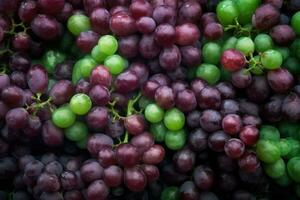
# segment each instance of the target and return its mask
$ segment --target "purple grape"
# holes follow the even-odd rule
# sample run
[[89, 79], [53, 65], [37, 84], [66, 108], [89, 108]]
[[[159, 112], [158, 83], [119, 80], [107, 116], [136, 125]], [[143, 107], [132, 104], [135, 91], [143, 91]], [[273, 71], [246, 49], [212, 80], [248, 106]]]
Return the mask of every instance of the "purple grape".
[[94, 46], [97, 45], [99, 37], [98, 34], [93, 31], [85, 31], [80, 33], [76, 40], [76, 44], [79, 49], [83, 52], [88, 53], [90, 53]]
[[92, 161], [87, 161], [84, 163], [83, 164], [80, 170], [81, 177], [83, 181], [88, 183], [102, 178], [104, 173], [103, 168], [97, 161], [90, 160]]
[[64, 135], [63, 130], [57, 127], [50, 121], [45, 121], [42, 130], [42, 138], [45, 144], [49, 146], [58, 146], [62, 144], [64, 139]]
[[[54, 18], [50, 16], [39, 14], [32, 20], [31, 24], [31, 28], [34, 33], [39, 37], [42, 39], [47, 40], [52, 40], [57, 38], [60, 34], [60, 25], [58, 21]], [[52, 3], [51, 4], [52, 6]]]
[[87, 145], [87, 148], [90, 153], [94, 155], [97, 155], [100, 150], [106, 147], [112, 147], [113, 145], [113, 140], [109, 137], [106, 135], [98, 133], [99, 134], [95, 134], [89, 137]]
[[48, 74], [45, 69], [45, 68], [40, 65], [35, 65], [29, 69], [26, 76], [28, 85], [30, 89], [33, 93], [45, 93], [47, 89], [48, 83]]
[[102, 35], [107, 34], [110, 32], [109, 25], [110, 13], [104, 8], [97, 8], [93, 10], [90, 15], [91, 24], [93, 31], [95, 31], [97, 33]]
[[140, 37], [137, 35], [130, 35], [128, 36], [120, 37], [118, 41], [118, 51], [120, 55], [126, 58], [133, 58], [137, 56], [139, 52], [139, 45]]

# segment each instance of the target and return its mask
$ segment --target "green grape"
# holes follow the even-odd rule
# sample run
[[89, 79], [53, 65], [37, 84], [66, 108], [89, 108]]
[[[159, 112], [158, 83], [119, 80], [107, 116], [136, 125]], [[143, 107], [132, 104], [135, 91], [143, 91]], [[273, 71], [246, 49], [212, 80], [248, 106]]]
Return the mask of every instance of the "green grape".
[[273, 163], [280, 159], [280, 150], [279, 146], [276, 142], [268, 140], [259, 140], [256, 146], [256, 150], [258, 158], [264, 162], [267, 163]]
[[286, 59], [283, 65], [284, 67], [285, 68], [289, 70], [292, 74], [300, 74], [300, 63], [297, 58], [291, 57], [290, 57]]
[[261, 125], [260, 132], [260, 139], [265, 140], [279, 141], [280, 137], [280, 134], [277, 128], [273, 126], [267, 125], [263, 125], [262, 127]]
[[145, 117], [148, 121], [152, 123], [156, 123], [162, 121], [162, 120], [164, 117], [164, 110], [157, 105], [158, 104], [152, 103], [150, 104], [148, 104], [145, 109]]
[[264, 169], [267, 175], [272, 178], [275, 179], [280, 177], [284, 175], [285, 173], [286, 168], [284, 160], [280, 158], [281, 159], [279, 159], [275, 162], [271, 164], [266, 164], [264, 165]]
[[83, 32], [87, 31], [91, 29], [91, 24], [89, 19], [90, 18], [82, 14], [76, 14], [69, 17], [69, 18], [67, 22], [67, 26], [69, 31], [74, 35], [78, 36], [81, 32]]
[[289, 59], [290, 53], [290, 52], [289, 48], [285, 47], [275, 47], [274, 49], [279, 52], [280, 52], [280, 53], [282, 56], [283, 61], [285, 61], [288, 57]]
[[273, 48], [274, 45], [273, 42], [272, 38], [267, 34], [262, 33], [260, 34], [259, 34], [255, 37], [254, 42], [255, 46], [255, 50], [258, 52], [264, 52], [268, 50]]
[[67, 138], [72, 141], [78, 142], [86, 139], [88, 134], [88, 129], [85, 123], [76, 121], [72, 126], [71, 126], [66, 129], [65, 130], [65, 134], [66, 138]]
[[114, 52], [115, 54], [118, 48], [118, 42], [114, 36], [110, 35], [105, 35], [101, 37], [98, 42], [98, 46], [100, 47], [100, 51], [104, 53], [105, 55], [109, 55], [109, 56], [114, 54]]
[[52, 114], [52, 120], [54, 124], [58, 127], [63, 128], [67, 128], [74, 124], [76, 119], [76, 115], [72, 112], [68, 105], [60, 107], [59, 108], [55, 110]]
[[296, 12], [292, 17], [291, 21], [291, 25], [293, 29], [297, 35], [300, 35], [300, 11]]
[[283, 187], [287, 187], [287, 186], [291, 185], [292, 181], [288, 175], [286, 171], [285, 174], [282, 176], [276, 179], [275, 178], [275, 182], [279, 185]]
[[186, 142], [186, 134], [184, 130], [182, 128], [181, 130], [175, 131], [170, 131], [166, 132], [165, 139], [165, 143], [168, 148], [172, 150], [178, 150], [183, 148]]
[[239, 13], [238, 19], [239, 23], [243, 24], [244, 25], [252, 22], [252, 16], [254, 13], [256, 9], [261, 3], [261, 1], [259, 0], [234, 0], [235, 4]]
[[46, 69], [48, 73], [53, 74], [53, 73], [55, 69], [56, 65], [62, 62], [66, 59], [66, 55], [63, 53], [59, 51], [55, 50], [49, 50], [43, 54], [41, 61], [43, 65]]
[[74, 85], [82, 78], [83, 78], [81, 74], [80, 67], [82, 66], [83, 60], [84, 59], [81, 59], [79, 60], [74, 64], [72, 74], [72, 82]]
[[126, 65], [125, 58], [124, 60], [121, 56], [117, 55], [114, 55], [107, 57], [104, 62], [104, 65], [108, 67], [109, 70], [112, 75], [117, 75], [124, 71], [125, 67], [126, 69]]
[[202, 49], [202, 53], [203, 61], [206, 63], [213, 64], [217, 65], [219, 62], [221, 54], [221, 49], [220, 45], [214, 42], [209, 42], [205, 44]]
[[255, 48], [255, 44], [254, 43], [250, 37], [242, 37], [237, 40], [235, 48], [243, 53], [247, 56], [253, 53]]
[[160, 198], [160, 200], [179, 200], [180, 198], [180, 193], [178, 187], [172, 186], [165, 188], [162, 192]]
[[185, 117], [183, 113], [178, 109], [176, 108], [169, 109], [171, 110], [166, 111], [164, 118], [164, 123], [166, 127], [170, 130], [175, 131], [179, 130], [183, 128], [185, 123]]
[[287, 170], [289, 175], [291, 179], [298, 183], [300, 183], [300, 157], [296, 157], [292, 158], [288, 161], [287, 166]]
[[86, 149], [87, 144], [88, 140], [88, 137], [85, 137], [85, 138], [81, 140], [76, 142], [77, 147], [79, 147], [81, 149]]
[[159, 142], [163, 142], [165, 139], [165, 135], [167, 131], [167, 129], [164, 124], [163, 122], [158, 122], [160, 123], [155, 123], [150, 125], [150, 131], [154, 137], [155, 141]]
[[281, 153], [281, 156], [286, 156], [290, 153], [291, 149], [291, 145], [289, 141], [290, 140], [288, 140], [284, 138], [282, 138], [281, 140], [280, 138], [279, 145]]
[[[254, 67], [251, 66], [250, 72], [253, 74], [257, 75], [261, 75], [265, 73], [264, 72], [262, 68], [263, 67], [261, 67], [258, 65], [257, 65]], [[260, 61], [260, 57], [261, 56], [257, 55], [253, 57], [253, 61], [251, 61], [251, 64], [254, 60], [255, 63], [259, 63]]]
[[90, 75], [93, 69], [97, 66], [97, 62], [89, 55], [90, 56], [85, 56], [82, 60], [82, 62], [80, 62], [80, 72], [82, 77], [84, 78], [88, 78]]
[[89, 96], [85, 94], [81, 93], [78, 93], [71, 98], [70, 103], [70, 107], [72, 111], [73, 112], [78, 115], [85, 115], [90, 110], [92, 106], [92, 102]]
[[264, 52], [261, 56], [261, 62], [264, 67], [265, 68], [271, 70], [275, 69], [280, 68], [281, 64], [282, 66], [282, 61], [283, 61], [281, 53], [275, 50], [271, 49]]
[[296, 140], [290, 137], [289, 137], [285, 139], [289, 140], [288, 141], [290, 145], [288, 146], [290, 146], [290, 150], [286, 156], [285, 157], [285, 158], [290, 159], [299, 155], [300, 153], [300, 145], [299, 141]]
[[293, 122], [285, 121], [281, 121], [279, 124], [279, 130], [282, 136], [285, 137], [292, 137], [296, 139], [300, 139], [300, 137], [293, 137], [298, 135], [300, 134], [298, 134], [300, 130], [300, 124]]
[[144, 110], [147, 106], [148, 105], [154, 102], [148, 99], [144, 96], [142, 96], [139, 100], [138, 102], [139, 108]]
[[223, 53], [225, 50], [231, 49], [234, 49], [236, 45], [237, 39], [236, 37], [232, 36], [231, 37], [227, 39], [223, 45], [222, 50]]
[[216, 9], [217, 17], [221, 24], [224, 26], [232, 24], [234, 24], [234, 20], [239, 17], [237, 16], [239, 15], [238, 10], [234, 2], [230, 0], [227, 0], [219, 2]]
[[220, 79], [226, 81], [231, 81], [231, 72], [230, 72], [223, 67], [220, 67]]
[[219, 68], [212, 64], [203, 63], [197, 68], [196, 75], [197, 77], [202, 79], [206, 81], [211, 85], [213, 85], [219, 81], [220, 79], [221, 73]]
[[99, 63], [103, 63], [104, 61], [108, 56], [109, 55], [107, 55], [102, 52], [101, 53], [100, 47], [101, 46], [97, 45], [95, 46], [94, 46], [91, 52], [91, 55], [93, 59]]

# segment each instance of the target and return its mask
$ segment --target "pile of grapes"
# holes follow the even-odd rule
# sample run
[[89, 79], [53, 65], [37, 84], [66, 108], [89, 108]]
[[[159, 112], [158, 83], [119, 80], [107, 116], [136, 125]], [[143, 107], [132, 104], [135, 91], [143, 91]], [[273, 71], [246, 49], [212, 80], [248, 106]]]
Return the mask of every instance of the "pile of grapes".
[[0, 0], [0, 200], [243, 200], [300, 199], [300, 0], [74, 0]]

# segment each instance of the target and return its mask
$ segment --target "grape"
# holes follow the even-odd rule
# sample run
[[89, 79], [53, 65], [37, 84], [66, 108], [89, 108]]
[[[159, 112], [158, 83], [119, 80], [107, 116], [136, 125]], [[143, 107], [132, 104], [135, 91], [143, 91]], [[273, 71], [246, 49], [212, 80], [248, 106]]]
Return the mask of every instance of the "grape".
[[49, 174], [55, 174], [53, 175], [59, 176], [63, 171], [63, 167], [58, 161], [54, 160], [52, 161], [51, 161], [47, 163], [44, 164], [46, 164], [44, 170], [44, 172], [47, 172]]
[[292, 17], [291, 21], [291, 25], [293, 29], [296, 33], [298, 36], [300, 33], [300, 28], [298, 24], [299, 24], [300, 20], [300, 12], [296, 12]]
[[241, 119], [238, 115], [234, 114], [229, 114], [225, 116], [222, 121], [222, 127], [225, 133], [232, 135], [239, 133], [242, 127], [242, 123]]
[[216, 152], [222, 152], [224, 151], [224, 147], [227, 142], [230, 138], [230, 136], [222, 131], [218, 131], [211, 134], [208, 139], [208, 145], [210, 148], [211, 149]]
[[134, 168], [125, 168], [124, 175], [124, 180], [126, 187], [128, 187], [131, 191], [135, 192], [142, 191], [146, 186], [146, 184], [147, 182], [145, 173], [141, 169], [137, 167], [132, 167]]
[[220, 113], [218, 111], [207, 109], [209, 110], [204, 110], [200, 117], [200, 124], [201, 126], [205, 131], [212, 132], [216, 131], [221, 129], [221, 122], [222, 118]]
[[142, 115], [131, 115], [127, 117], [126, 118], [124, 124], [125, 127], [127, 131], [133, 135], [138, 135], [142, 133], [146, 127], [145, 121]]
[[81, 177], [83, 181], [88, 183], [91, 182], [95, 181], [102, 178], [104, 173], [104, 170], [100, 164], [96, 161], [90, 160], [85, 162], [80, 169], [80, 171]]
[[152, 14], [153, 19], [155, 20], [157, 24], [168, 23], [172, 25], [175, 25], [176, 18], [176, 14], [175, 10], [171, 7], [167, 5], [162, 5], [155, 7]]
[[27, 1], [22, 1], [19, 7], [18, 14], [19, 18], [24, 22], [31, 22], [33, 19], [37, 14], [37, 2], [32, 0], [25, 0]]
[[63, 9], [65, 2], [65, 0], [57, 0], [53, 1], [49, 0], [38, 0], [37, 3], [41, 12], [45, 14], [49, 14], [54, 15], [59, 13]]
[[145, 83], [148, 79], [149, 75], [149, 71], [148, 66], [140, 62], [136, 62], [132, 63], [129, 67], [129, 70], [134, 72], [137, 76], [139, 79], [139, 84], [141, 84]]
[[288, 25], [277, 25], [272, 28], [270, 32], [270, 35], [274, 41], [276, 43], [280, 45], [285, 45], [289, 44], [293, 41], [295, 40], [296, 35], [292, 28]]
[[162, 200], [163, 199], [179, 199], [179, 190], [178, 188], [174, 186], [169, 186], [171, 187], [167, 187], [162, 191], [160, 199]]
[[119, 46], [118, 51], [120, 55], [126, 58], [133, 58], [137, 56], [139, 52], [138, 53], [139, 47], [139, 43], [140, 39], [138, 35], [128, 35], [130, 36], [120, 37], [118, 43]]
[[182, 3], [179, 9], [178, 14], [177, 20], [179, 24], [188, 23], [186, 22], [196, 23], [198, 22], [202, 14], [202, 10], [201, 6], [198, 2], [194, 1], [186, 1]]
[[70, 61], [67, 61], [60, 63], [55, 66], [54, 77], [58, 80], [66, 79], [70, 80], [72, 75], [72, 68], [74, 63], [73, 62], [69, 60]]
[[143, 132], [143, 133], [136, 136], [132, 138], [130, 142], [133, 146], [137, 148], [138, 153], [141, 155], [148, 150], [154, 145], [154, 140], [153, 136], [149, 133], [147, 132]]
[[282, 104], [282, 112], [285, 117], [292, 122], [297, 121], [300, 119], [300, 110], [298, 109], [300, 104], [300, 99], [297, 94], [293, 93], [292, 93], [285, 97], [285, 98]]
[[72, 190], [70, 191], [66, 191], [64, 194], [64, 200], [82, 200], [83, 198], [83, 197], [80, 191], [76, 190]]
[[109, 137], [107, 135], [101, 134], [95, 134], [91, 136], [90, 136], [87, 143], [87, 148], [90, 153], [94, 155], [97, 155], [101, 149], [102, 149], [106, 147], [112, 147], [113, 143], [113, 140]]
[[214, 65], [213, 64], [209, 64], [203, 63], [205, 64], [202, 64], [197, 68], [196, 75], [199, 79], [200, 78], [204, 80], [211, 85], [212, 85], [218, 82], [220, 78], [221, 74], [220, 69]]
[[41, 200], [63, 200], [63, 197], [61, 193], [57, 192], [47, 193], [48, 192], [43, 192], [40, 197]]
[[119, 167], [115, 165], [112, 165], [108, 167], [104, 170], [104, 179], [103, 179], [107, 186], [111, 187], [115, 187], [120, 186], [123, 180], [123, 170]]
[[110, 13], [104, 8], [98, 8], [94, 9], [93, 7], [93, 11], [90, 14], [90, 19], [92, 30], [99, 34], [107, 34], [111, 31], [109, 29], [109, 25]]
[[185, 117], [183, 113], [177, 109], [175, 108], [173, 108], [169, 110], [165, 113], [164, 119], [164, 123], [167, 128], [172, 131], [177, 131], [183, 128], [183, 127], [185, 123]]
[[70, 3], [66, 2], [64, 5], [64, 6], [61, 12], [57, 15], [57, 19], [61, 22], [66, 22], [71, 15], [72, 15], [73, 11], [73, 7]]
[[235, 46], [236, 49], [241, 52], [245, 55], [247, 56], [253, 53], [255, 49], [255, 45], [254, 43], [250, 37], [242, 37], [238, 39]]
[[280, 177], [284, 175], [286, 172], [286, 167], [285, 163], [283, 159], [280, 159], [275, 162], [276, 163], [268, 164], [264, 165], [264, 169], [268, 176], [270, 176], [270, 177], [275, 179]]
[[188, 112], [193, 110], [195, 109], [197, 105], [197, 101], [194, 93], [193, 92], [193, 91], [187, 89], [179, 92], [177, 94], [175, 101], [177, 108], [184, 112]]
[[162, 50], [159, 55], [159, 63], [164, 70], [170, 71], [174, 70], [178, 68], [181, 62], [181, 54], [177, 46], [176, 45], [172, 45], [172, 46], [167, 47], [163, 49]]
[[235, 138], [231, 138], [233, 139], [228, 140], [225, 145], [224, 148], [226, 154], [231, 158], [237, 158], [241, 157], [245, 150], [245, 144], [240, 140]]
[[22, 53], [15, 53], [10, 57], [9, 64], [10, 68], [14, 70], [19, 70], [25, 72], [29, 69], [31, 65], [30, 62], [30, 58], [26, 55]]
[[181, 45], [192, 45], [198, 40], [200, 36], [200, 32], [198, 28], [198, 27], [191, 23], [187, 23], [177, 26], [176, 27], [176, 44]]
[[153, 146], [148, 149], [148, 150], [143, 153], [142, 161], [146, 164], [157, 164], [161, 162], [164, 158], [165, 154], [165, 151], [163, 147], [159, 145], [153, 145]]
[[147, 183], [151, 183], [150, 184], [157, 180], [159, 178], [160, 174], [159, 169], [154, 165], [149, 165], [143, 164], [141, 167], [147, 178]]
[[85, 124], [81, 122], [75, 122], [73, 125], [65, 130], [65, 135], [69, 140], [76, 141], [80, 141], [86, 138], [87, 138], [88, 132], [88, 130]]
[[28, 112], [23, 108], [15, 108], [10, 110], [9, 110], [6, 115], [6, 123], [9, 128], [20, 129], [25, 128], [28, 122], [29, 116]]
[[154, 34], [144, 34], [141, 39], [139, 43], [139, 52], [143, 57], [147, 59], [151, 59], [157, 56], [160, 52], [160, 48], [158, 44], [156, 42], [154, 38]]
[[202, 89], [200, 93], [197, 97], [197, 101], [200, 108], [205, 109], [217, 109], [220, 107], [221, 103], [221, 96], [219, 90], [216, 89], [216, 88], [208, 86], [207, 86], [203, 89]]
[[212, 64], [217, 65], [219, 62], [221, 55], [221, 48], [217, 43], [213, 42], [209, 42], [205, 44], [202, 49], [202, 55], [204, 63]]
[[195, 184], [198, 188], [206, 190], [211, 188], [214, 182], [214, 174], [212, 169], [206, 166], [198, 166], [194, 171], [193, 177]]
[[233, 24], [236, 17], [237, 19], [238, 15], [238, 10], [236, 6], [233, 1], [227, 1], [227, 0], [218, 4], [216, 11], [218, 19], [224, 27], [224, 25], [226, 25]]
[[47, 192], [55, 192], [59, 190], [60, 188], [60, 183], [58, 177], [55, 175], [46, 173], [42, 173], [37, 180], [37, 183], [42, 191]]
[[164, 124], [163, 122], [161, 122], [157, 123], [151, 124], [150, 129], [150, 131], [153, 136], [155, 140], [155, 141], [160, 142], [164, 141], [165, 137], [165, 132], [166, 134], [167, 129]]
[[280, 156], [280, 150], [278, 146], [274, 141], [260, 140], [257, 144], [257, 155], [261, 161], [268, 163], [272, 163], [278, 160]]
[[259, 7], [256, 10], [252, 18], [252, 23], [257, 29], [261, 30], [265, 30], [269, 29], [278, 23], [280, 18], [280, 14], [277, 8], [270, 4], [264, 4]]
[[155, 39], [160, 45], [167, 46], [172, 45], [175, 41], [175, 37], [176, 35], [175, 30], [173, 26], [169, 24], [160, 24], [160, 25], [156, 27], [155, 32]]
[[1, 97], [2, 101], [7, 105], [11, 107], [14, 107], [23, 106], [25, 102], [24, 95], [24, 91], [18, 87], [16, 86], [8, 86], [2, 90]]
[[98, 39], [98, 34], [92, 31], [84, 31], [79, 34], [76, 40], [76, 44], [77, 46], [82, 52], [89, 53], [97, 43]]
[[111, 137], [116, 138], [121, 136], [125, 133], [123, 125], [120, 120], [116, 120], [109, 118], [108, 123], [106, 127], [106, 133]]
[[246, 61], [245, 57], [241, 52], [234, 49], [229, 49], [225, 51], [224, 51], [221, 57], [221, 61], [220, 61], [224, 68], [229, 71], [236, 71], [244, 67], [246, 63]]
[[259, 134], [258, 130], [255, 126], [251, 125], [248, 125], [243, 127], [239, 134], [239, 138], [247, 145], [253, 145], [257, 142]]
[[140, 158], [138, 152], [137, 148], [134, 146], [130, 144], [122, 144], [118, 146], [116, 150], [116, 157], [118, 162], [121, 166], [128, 167], [132, 167], [137, 164]]
[[149, 17], [143, 17], [139, 18], [136, 22], [136, 27], [139, 32], [144, 34], [148, 34], [152, 33], [155, 29], [156, 27], [156, 23], [153, 18]]
[[261, 2], [258, 0], [253, 0], [255, 1], [249, 0], [238, 0], [235, 2], [238, 12], [239, 12], [238, 21], [242, 24], [246, 24], [251, 23], [251, 18], [254, 13], [256, 9], [260, 4]]
[[104, 65], [108, 67], [109, 71], [112, 75], [117, 75], [121, 73], [125, 69], [125, 65], [126, 65], [125, 61], [121, 56], [117, 55], [113, 55], [108, 57], [104, 60]]
[[201, 54], [200, 50], [195, 47], [191, 46], [183, 46], [185, 47], [181, 47], [180, 50], [182, 59], [182, 63], [188, 67], [194, 67], [200, 64], [201, 60]]
[[74, 89], [71, 82], [67, 80], [63, 80], [56, 82], [53, 86], [49, 93], [49, 97], [50, 96], [53, 103], [57, 105], [61, 105], [67, 103], [73, 95]]
[[260, 102], [264, 102], [268, 97], [270, 93], [270, 91], [266, 78], [263, 76], [256, 76], [252, 77], [252, 82], [248, 88], [247, 87], [247, 92], [248, 98], [252, 101], [257, 103]]
[[200, 195], [200, 194], [194, 183], [195, 182], [189, 181], [187, 181], [183, 183], [180, 188], [180, 198], [185, 200], [189, 199], [190, 200], [196, 200]]
[[39, 37], [45, 40], [53, 40], [57, 38], [60, 34], [60, 25], [55, 18], [54, 18], [50, 16], [39, 14], [31, 21], [31, 28], [34, 33]]
[[106, 6], [106, 2], [103, 0], [83, 0], [83, 5], [86, 12], [90, 14], [92, 11], [98, 8], [104, 7]]
[[152, 5], [149, 2], [145, 1], [137, 1], [133, 2], [130, 6], [129, 9], [134, 18], [136, 19], [146, 16], [151, 16], [153, 11]]
[[[93, 105], [100, 106], [106, 106], [110, 99], [110, 94], [107, 88], [103, 86], [99, 85], [94, 85], [90, 90], [88, 95], [90, 98], [93, 104]], [[91, 105], [89, 104], [91, 103], [87, 104], [87, 105]], [[89, 107], [91, 106], [87, 106]]]
[[237, 71], [233, 73], [232, 72], [231, 81], [232, 83], [235, 87], [240, 88], [247, 88], [252, 82], [252, 77], [250, 72], [244, 68], [242, 69]]
[[182, 128], [181, 130], [175, 131], [168, 131], [165, 136], [165, 142], [167, 147], [172, 150], [177, 150], [181, 149], [185, 145], [186, 139], [186, 134], [184, 130]]
[[50, 120], [45, 122], [42, 128], [42, 136], [44, 143], [50, 146], [57, 146], [62, 144], [63, 142], [64, 137], [63, 132], [60, 128], [56, 127]]
[[267, 34], [261, 33], [263, 34], [259, 34], [255, 37], [254, 41], [255, 45], [255, 50], [259, 52], [264, 52], [268, 50], [273, 48], [274, 45], [273, 42], [272, 38]]
[[207, 24], [204, 29], [204, 33], [203, 33], [205, 37], [206, 38], [210, 40], [216, 40], [222, 37], [223, 33], [223, 30], [222, 25], [218, 23], [213, 22], [208, 24]]
[[91, 24], [90, 19], [86, 16], [82, 14], [74, 14], [76, 15], [72, 15], [68, 20], [67, 25], [68, 29], [72, 34], [77, 36], [82, 32], [90, 30], [91, 26]]
[[139, 82], [137, 74], [133, 71], [127, 70], [129, 71], [122, 72], [124, 73], [119, 74], [115, 80], [115, 85], [116, 91], [122, 94], [125, 94], [134, 91], [138, 86], [138, 82]]
[[291, 89], [291, 88], [293, 84], [293, 77], [288, 70], [284, 69], [276, 69], [278, 70], [269, 71], [267, 76], [270, 87], [275, 91], [281, 93], [286, 92]]
[[64, 106], [55, 110], [52, 115], [52, 120], [54, 124], [60, 128], [66, 128], [71, 126], [75, 122], [76, 118], [75, 114], [72, 112], [69, 106]]
[[164, 115], [164, 110], [157, 105], [155, 104], [149, 104], [145, 109], [145, 117], [149, 122], [154, 123], [160, 122], [163, 119]]
[[158, 88], [157, 88], [154, 96], [155, 100], [160, 107], [166, 109], [172, 108], [175, 104], [175, 95], [173, 91], [170, 87], [166, 86], [162, 86]]
[[[18, 33], [13, 37], [12, 44], [13, 48], [18, 51], [24, 52], [29, 49], [30, 43], [31, 38], [30, 37], [28, 34], [24, 33]], [[4, 30], [0, 27], [0, 40], [1, 42], [4, 37], [3, 31], [2, 32], [2, 37], [1, 34], [1, 30], [2, 30]]]
[[185, 148], [175, 153], [173, 157], [173, 163], [177, 171], [181, 172], [182, 173], [186, 173], [192, 170], [193, 166], [195, 163], [195, 156], [196, 156], [194, 152], [189, 149]]
[[113, 14], [110, 19], [110, 28], [112, 32], [119, 36], [127, 36], [132, 34], [136, 32], [135, 21], [133, 17], [127, 13], [125, 12], [118, 12], [114, 14]]
[[87, 198], [90, 200], [105, 200], [109, 194], [109, 189], [105, 183], [101, 180], [97, 180], [93, 182], [88, 186], [86, 193], [87, 191]]

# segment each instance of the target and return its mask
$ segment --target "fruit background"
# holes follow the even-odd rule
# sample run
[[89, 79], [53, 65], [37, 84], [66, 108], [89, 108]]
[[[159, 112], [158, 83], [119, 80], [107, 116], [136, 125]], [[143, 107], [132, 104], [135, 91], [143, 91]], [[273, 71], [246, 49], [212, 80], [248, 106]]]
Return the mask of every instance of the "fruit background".
[[300, 199], [300, 0], [90, 0], [0, 0], [0, 200], [206, 200], [289, 200]]

